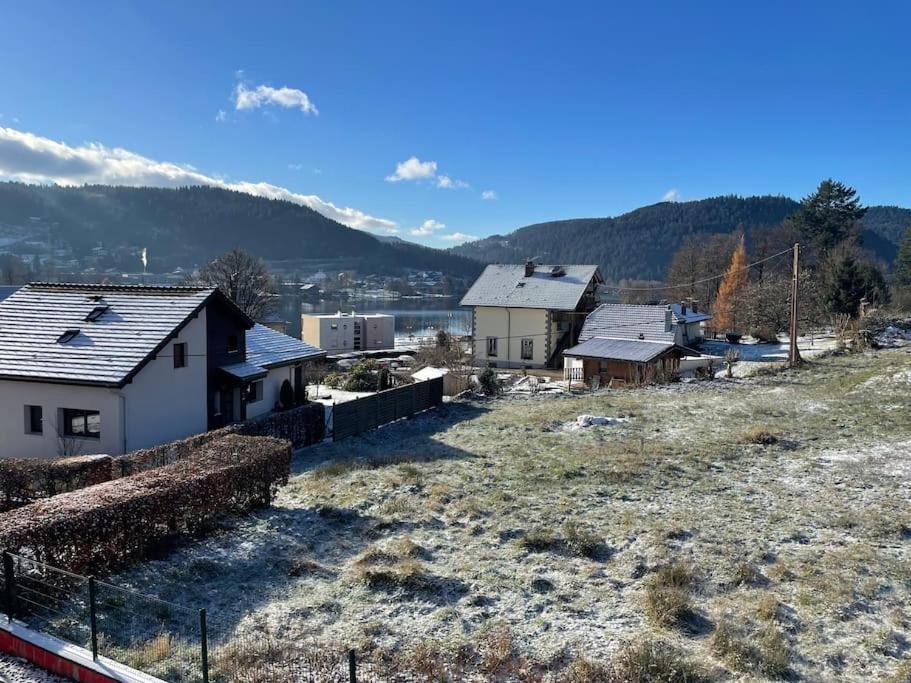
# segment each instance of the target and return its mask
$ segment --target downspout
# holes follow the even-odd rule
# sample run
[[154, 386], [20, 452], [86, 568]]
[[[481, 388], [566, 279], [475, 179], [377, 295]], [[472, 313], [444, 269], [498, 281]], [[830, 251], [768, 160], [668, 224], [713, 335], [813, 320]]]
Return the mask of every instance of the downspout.
[[510, 368], [511, 366], [510, 348], [511, 344], [511, 311], [507, 306], [505, 309], [507, 313], [507, 337], [506, 341], [507, 357], [507, 367]]
[[123, 454], [127, 454], [127, 439], [126, 416], [126, 397], [121, 393], [119, 393], [121, 422], [121, 437], [122, 445], [121, 449]]

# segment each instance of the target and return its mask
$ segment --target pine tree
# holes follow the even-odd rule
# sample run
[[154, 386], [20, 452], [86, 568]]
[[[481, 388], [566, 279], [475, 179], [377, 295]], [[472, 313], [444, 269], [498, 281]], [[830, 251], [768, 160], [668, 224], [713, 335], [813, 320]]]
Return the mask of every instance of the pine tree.
[[851, 255], [845, 255], [836, 265], [832, 273], [825, 299], [826, 306], [831, 313], [853, 316], [857, 315], [861, 300], [865, 293], [865, 284], [863, 274], [856, 260]]
[[743, 321], [743, 307], [748, 286], [748, 273], [746, 253], [742, 236], [740, 242], [733, 255], [718, 291], [718, 296], [715, 303], [713, 325], [715, 329], [723, 332], [732, 331], [738, 331], [738, 327]]
[[792, 218], [795, 226], [803, 236], [824, 253], [856, 232], [856, 223], [866, 214], [866, 208], [861, 206], [859, 198], [855, 189], [833, 179], [828, 179], [821, 182], [815, 193], [807, 196], [801, 202], [801, 206]]
[[899, 288], [911, 288], [911, 226], [905, 232], [900, 244], [897, 256], [894, 263], [895, 285]]

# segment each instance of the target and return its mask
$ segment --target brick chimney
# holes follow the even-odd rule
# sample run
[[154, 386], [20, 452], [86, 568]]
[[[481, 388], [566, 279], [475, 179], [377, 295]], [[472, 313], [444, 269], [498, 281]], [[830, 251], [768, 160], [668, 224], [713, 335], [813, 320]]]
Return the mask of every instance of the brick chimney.
[[535, 271], [536, 265], [534, 261], [528, 260], [530, 261], [526, 261], [524, 269], [524, 277], [532, 277]]

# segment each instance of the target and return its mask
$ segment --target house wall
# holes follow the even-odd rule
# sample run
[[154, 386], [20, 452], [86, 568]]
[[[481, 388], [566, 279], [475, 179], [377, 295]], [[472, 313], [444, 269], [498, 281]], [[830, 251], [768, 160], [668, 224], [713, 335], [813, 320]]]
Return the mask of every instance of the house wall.
[[[302, 326], [302, 341], [332, 353], [347, 352], [355, 350], [354, 343], [354, 318], [349, 316], [336, 316], [322, 317], [305, 314], [301, 316]], [[332, 325], [336, 325], [336, 329], [332, 329]]]
[[677, 344], [685, 346], [695, 344], [700, 342], [704, 339], [704, 334], [701, 322], [692, 322], [694, 323], [680, 324], [676, 325], [676, 331], [675, 340]]
[[[1, 380], [0, 385], [0, 457], [19, 458], [51, 458], [66, 455], [108, 454], [113, 455], [124, 453], [121, 394], [117, 389], [73, 385]], [[101, 427], [100, 438], [66, 439], [68, 453], [64, 450], [57, 433], [58, 425], [62, 433], [62, 426], [59, 422], [59, 410], [64, 408], [100, 411]], [[43, 433], [39, 435], [26, 433], [25, 405], [40, 405], [43, 410]]]
[[394, 328], [394, 316], [386, 315], [364, 315], [362, 321], [362, 347], [364, 350], [381, 349], [393, 349], [395, 345]]
[[257, 417], [274, 410], [276, 404], [279, 400], [281, 387], [282, 383], [287, 379], [294, 386], [294, 365], [287, 365], [270, 369], [267, 376], [262, 379], [263, 385], [263, 399], [254, 403], [247, 403], [247, 418]]
[[[508, 308], [502, 307], [474, 307], [473, 328], [475, 360], [480, 364], [496, 363], [497, 367], [544, 367], [547, 360], [547, 335], [552, 334], [554, 329], [546, 309]], [[532, 339], [533, 353], [530, 360], [522, 359], [522, 338]], [[487, 356], [487, 337], [498, 337], [497, 356]]]
[[[208, 424], [207, 399], [207, 310], [203, 309], [197, 318], [190, 321], [180, 332], [153, 360], [149, 361], [122, 391], [125, 401], [126, 451], [149, 447], [206, 431]], [[181, 368], [173, 368], [173, 347], [175, 343], [187, 343], [187, 365]]]

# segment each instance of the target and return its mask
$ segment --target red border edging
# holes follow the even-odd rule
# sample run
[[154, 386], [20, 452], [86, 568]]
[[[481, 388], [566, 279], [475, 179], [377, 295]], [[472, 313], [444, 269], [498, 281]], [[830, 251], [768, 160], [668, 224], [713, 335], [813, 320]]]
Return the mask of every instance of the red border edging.
[[116, 679], [112, 678], [31, 643], [4, 629], [0, 629], [0, 651], [26, 660], [45, 670], [81, 683], [121, 683]]

